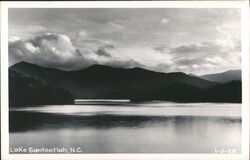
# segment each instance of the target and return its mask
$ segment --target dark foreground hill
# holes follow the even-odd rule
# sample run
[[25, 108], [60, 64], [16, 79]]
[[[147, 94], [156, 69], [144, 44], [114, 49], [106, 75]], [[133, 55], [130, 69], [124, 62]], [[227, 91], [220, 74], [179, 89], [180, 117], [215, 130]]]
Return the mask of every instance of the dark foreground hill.
[[54, 87], [50, 85], [44, 80], [39, 78], [40, 77], [31, 76], [31, 75], [16, 71], [17, 70], [11, 70], [9, 73], [9, 102], [10, 106], [20, 106], [38, 104], [72, 104], [72, 100], [74, 99], [74, 96], [67, 91], [62, 88]]
[[226, 84], [220, 84], [196, 77], [190, 76], [182, 72], [164, 73], [155, 72], [139, 68], [126, 69], [116, 68], [100, 65], [94, 65], [84, 69], [76, 71], [66, 71], [50, 68], [46, 68], [36, 65], [24, 62], [21, 62], [14, 65], [9, 68], [9, 83], [10, 105], [12, 106], [44, 104], [72, 104], [75, 98], [87, 99], [130, 99], [136, 101], [163, 100], [182, 102], [241, 102], [241, 82], [230, 82]]

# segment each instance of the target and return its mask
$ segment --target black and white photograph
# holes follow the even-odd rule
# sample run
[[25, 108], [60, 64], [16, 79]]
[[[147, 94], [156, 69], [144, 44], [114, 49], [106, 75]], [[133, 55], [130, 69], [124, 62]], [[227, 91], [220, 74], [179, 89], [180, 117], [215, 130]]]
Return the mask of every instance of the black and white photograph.
[[23, 154], [27, 155], [38, 154], [178, 154], [227, 154], [238, 155], [242, 154], [242, 110], [243, 106], [242, 63], [243, 58], [242, 49], [242, 8], [183, 8], [179, 7], [163, 8], [136, 7], [127, 8], [101, 7], [77, 8], [32, 8], [8, 8], [8, 53], [4, 53], [8, 58], [8, 107], [8, 129], [9, 155]]

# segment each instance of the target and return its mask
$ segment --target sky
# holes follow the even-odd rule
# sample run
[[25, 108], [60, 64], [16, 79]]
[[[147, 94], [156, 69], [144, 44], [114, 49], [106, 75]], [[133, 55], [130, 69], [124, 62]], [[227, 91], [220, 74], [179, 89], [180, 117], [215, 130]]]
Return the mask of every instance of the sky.
[[51, 67], [66, 70], [76, 70], [84, 68], [94, 64], [108, 65], [113, 67], [124, 68], [128, 68], [139, 67], [159, 72], [182, 72], [200, 75], [221, 72], [241, 68], [241, 21], [239, 9], [228, 9], [222, 8], [218, 9], [198, 8], [164, 8], [160, 9], [130, 8], [83, 8], [79, 9], [51, 8], [22, 9], [12, 8], [9, 12], [9, 65], [24, 61], [40, 65], [46, 67]]

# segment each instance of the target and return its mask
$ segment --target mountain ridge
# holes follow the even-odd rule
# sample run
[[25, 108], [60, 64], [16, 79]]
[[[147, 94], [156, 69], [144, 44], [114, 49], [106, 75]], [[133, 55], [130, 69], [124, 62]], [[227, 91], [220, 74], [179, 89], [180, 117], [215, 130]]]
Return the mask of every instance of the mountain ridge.
[[[130, 76], [137, 77], [141, 76], [141, 80], [143, 78], [152, 78], [148, 76], [154, 76], [157, 78], [165, 78], [173, 76], [178, 76], [178, 78], [194, 78], [182, 72], [171, 72], [167, 73], [161, 72], [157, 72], [145, 69], [139, 67], [131, 68], [116, 68], [104, 65], [102, 65], [96, 64], [79, 70], [71, 71], [66, 71], [54, 68], [43, 67], [36, 64], [28, 63], [23, 61], [14, 65], [9, 68], [10, 70], [14, 69], [15, 70], [20, 70], [31, 73], [40, 76], [39, 73], [33, 73], [35, 69], [36, 71], [37, 69], [40, 73], [49, 72], [57, 72], [61, 74], [68, 74], [68, 76], [79, 76], [79, 74], [87, 73], [91, 75], [93, 74], [98, 75], [105, 77], [104, 73], [110, 75], [115, 74], [119, 76]], [[198, 84], [193, 84], [193, 85], [201, 87], [206, 87], [211, 86], [216, 84], [217, 83], [207, 81], [203, 79], [198, 77], [194, 77], [196, 81], [198, 81], [202, 83], [207, 83], [203, 86]], [[181, 81], [182, 79], [178, 80]]]
[[[103, 65], [95, 65], [76, 71], [65, 71], [58, 69], [42, 67], [38, 65], [34, 65], [30, 63], [21, 62], [10, 67], [9, 67], [10, 76], [14, 74], [17, 76], [9, 77], [11, 94], [16, 92], [14, 90], [25, 92], [29, 86], [28, 82], [31, 81], [33, 82], [37, 80], [42, 81], [46, 83], [46, 89], [42, 88], [43, 93], [38, 95], [40, 96], [47, 93], [44, 91], [54, 90], [54, 93], [60, 94], [54, 96], [59, 98], [61, 97], [65, 97], [69, 96], [73, 103], [74, 98], [87, 99], [97, 99], [101, 98], [108, 99], [129, 99], [138, 101], [151, 100], [164, 100], [185, 102], [211, 101], [215, 99], [211, 94], [212, 92], [210, 88], [217, 86], [218, 83], [205, 80], [201, 78], [190, 76], [182, 72], [173, 72], [167, 73], [151, 71], [141, 68], [131, 68], [127, 69], [121, 68], [115, 68]], [[234, 99], [231, 95], [232, 100], [228, 99], [230, 96], [223, 98], [223, 101], [239, 101], [239, 98]], [[22, 93], [19, 95], [10, 96], [10, 101], [18, 97], [22, 97]], [[35, 91], [39, 92], [40, 94], [39, 87], [34, 86], [30, 88], [38, 89], [32, 92], [35, 96]], [[26, 82], [22, 79], [23, 75], [26, 75]], [[30, 103], [27, 97], [27, 102], [22, 102], [22, 104]], [[22, 80], [19, 85], [18, 79]], [[221, 94], [225, 88], [222, 87]], [[49, 99], [48, 103], [53, 100]], [[40, 84], [37, 82], [33, 84]], [[60, 96], [61, 92], [63, 96]], [[13, 104], [14, 106], [19, 104]], [[215, 100], [219, 101], [220, 99]], [[231, 86], [236, 84], [232, 84]]]
[[217, 73], [210, 74], [199, 76], [201, 78], [211, 81], [215, 82], [224, 83], [229, 82], [233, 80], [237, 80], [241, 81], [241, 70], [228, 70], [228, 71]]

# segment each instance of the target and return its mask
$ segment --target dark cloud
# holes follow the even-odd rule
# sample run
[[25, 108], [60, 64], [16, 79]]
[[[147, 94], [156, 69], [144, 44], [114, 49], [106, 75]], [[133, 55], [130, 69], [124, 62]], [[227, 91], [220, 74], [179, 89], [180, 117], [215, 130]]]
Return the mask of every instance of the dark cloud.
[[104, 46], [104, 48], [113, 49], [115, 49], [115, 46], [111, 44], [108, 44]]
[[163, 45], [158, 46], [154, 47], [155, 50], [159, 52], [163, 52], [162, 53], [166, 50], [166, 47]]
[[99, 48], [96, 52], [97, 55], [107, 57], [113, 57], [109, 54], [111, 53], [109, 53], [104, 49], [106, 48], [101, 48], [103, 47]]
[[112, 56], [110, 52], [111, 50], [115, 50], [115, 46], [111, 44], [109, 44], [99, 47], [97, 51], [96, 52], [97, 55], [105, 57], [112, 57]]
[[173, 70], [174, 66], [175, 65], [172, 65], [164, 63], [161, 63], [157, 64], [154, 68], [155, 71], [166, 72], [176, 72], [176, 70]]
[[221, 47], [217, 45], [210, 42], [202, 42], [204, 43], [197, 44], [185, 45], [174, 48], [173, 47], [170, 53], [171, 54], [194, 54], [198, 53], [200, 54], [204, 53], [209, 54], [217, 54], [219, 51], [220, 53]]
[[199, 65], [204, 63], [205, 61], [205, 59], [203, 58], [199, 59], [195, 58], [189, 59], [191, 58], [181, 58], [177, 60], [176, 59], [176, 64], [179, 65], [187, 66], [195, 64], [199, 64]]

